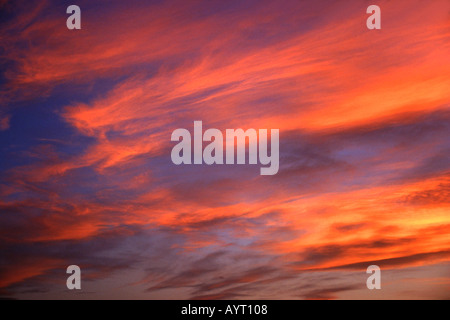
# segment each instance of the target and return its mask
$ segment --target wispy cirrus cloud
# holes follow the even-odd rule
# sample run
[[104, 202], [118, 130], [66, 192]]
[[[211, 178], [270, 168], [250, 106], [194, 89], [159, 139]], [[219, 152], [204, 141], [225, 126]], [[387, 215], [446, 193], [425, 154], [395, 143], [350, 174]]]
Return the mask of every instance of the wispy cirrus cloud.
[[[391, 273], [413, 267], [416, 275], [440, 279], [426, 288], [444, 288], [448, 277], [442, 269], [448, 259], [448, 224], [449, 120], [448, 1], [383, 2], [383, 29], [375, 33], [365, 30], [365, 5], [354, 1], [343, 3], [327, 1], [313, 4], [305, 1], [224, 2], [106, 3], [100, 7], [81, 1], [83, 15], [82, 30], [71, 32], [65, 28], [65, 8], [51, 1], [42, 3], [6, 2], [2, 5], [13, 18], [2, 20], [1, 57], [6, 67], [1, 84], [3, 115], [0, 120], [1, 147], [7, 157], [0, 181], [1, 247], [7, 254], [0, 263], [1, 294], [20, 297], [53, 296], [57, 286], [51, 282], [66, 265], [78, 262], [86, 269], [93, 297], [107, 295], [105, 277], [115, 278], [117, 297], [125, 287], [137, 297], [222, 298], [333, 298], [362, 296], [365, 280], [355, 282], [347, 269], [362, 270], [370, 263], [379, 263]], [[177, 167], [170, 162], [170, 133], [177, 128], [192, 128], [193, 121], [201, 119], [207, 128], [280, 128], [280, 172], [272, 177], [261, 177], [252, 166], [210, 167], [205, 166]], [[401, 297], [400, 286], [392, 285], [389, 297]]]

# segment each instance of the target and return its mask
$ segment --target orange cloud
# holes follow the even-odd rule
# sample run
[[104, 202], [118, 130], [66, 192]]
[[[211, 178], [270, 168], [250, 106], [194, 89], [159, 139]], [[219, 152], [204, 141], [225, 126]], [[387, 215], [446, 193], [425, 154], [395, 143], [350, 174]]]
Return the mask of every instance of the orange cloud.
[[[319, 20], [317, 4], [289, 3], [289, 11], [280, 10], [274, 3], [264, 3], [251, 11], [199, 6], [179, 1], [174, 5], [164, 3], [122, 7], [108, 6], [100, 13], [86, 5], [81, 32], [71, 32], [64, 28], [56, 11], [44, 2], [13, 21], [5, 21], [1, 40], [2, 58], [12, 63], [6, 71], [1, 104], [8, 105], [8, 116], [0, 117], [0, 130], [14, 130], [14, 116], [35, 108], [52, 108], [58, 127], [48, 119], [36, 132], [48, 125], [70, 133], [66, 142], [59, 136], [28, 138], [15, 155], [19, 160], [3, 172], [0, 189], [3, 228], [0, 236], [7, 246], [41, 244], [56, 246], [63, 242], [81, 246], [86, 241], [113, 241], [118, 235], [129, 238], [131, 248], [141, 232], [162, 232], [173, 241], [163, 249], [176, 252], [168, 262], [159, 255], [160, 268], [149, 270], [149, 291], [188, 287], [192, 298], [224, 298], [256, 295], [261, 285], [269, 293], [274, 282], [295, 281], [298, 272], [334, 272], [361, 267], [372, 261], [386, 264], [386, 268], [429, 267], [449, 260], [448, 146], [449, 90], [450, 85], [448, 0], [423, 4], [400, 1], [383, 1], [383, 30], [372, 32], [365, 30], [363, 4], [329, 4]], [[170, 132], [181, 127], [190, 129], [194, 120], [202, 120], [206, 126], [220, 128], [279, 128], [281, 133], [281, 166], [279, 174], [269, 179], [253, 174], [252, 168], [176, 167], [170, 163]], [[0, 287], [9, 287], [58, 267], [60, 260], [44, 259], [15, 273], [13, 266], [1, 275]], [[224, 264], [243, 256], [245, 263], [223, 273], [224, 280], [212, 281], [219, 268], [187, 268], [199, 262], [212, 251], [216, 260], [225, 255]], [[307, 291], [303, 298], [338, 298], [331, 289], [319, 287]], [[87, 254], [94, 280], [107, 268]], [[338, 294], [354, 290], [354, 284], [335, 283], [332, 288]], [[139, 254], [122, 263], [130, 268], [146, 259]], [[158, 255], [157, 238], [151, 245], [137, 243]]]

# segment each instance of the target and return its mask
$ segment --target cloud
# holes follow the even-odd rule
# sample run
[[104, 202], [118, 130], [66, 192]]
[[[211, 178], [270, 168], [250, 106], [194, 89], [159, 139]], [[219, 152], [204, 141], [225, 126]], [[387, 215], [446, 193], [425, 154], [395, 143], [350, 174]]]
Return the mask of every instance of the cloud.
[[430, 205], [437, 204], [448, 203], [450, 196], [450, 184], [446, 183], [441, 183], [435, 188], [428, 190], [424, 190], [413, 193], [405, 197], [405, 202], [410, 203], [416, 205]]
[[[378, 260], [366, 261], [333, 267], [332, 269], [363, 269], [370, 265], [378, 265], [383, 268], [389, 268], [408, 265], [409, 266], [413, 265], [413, 263], [421, 262], [426, 258], [430, 263], [434, 263], [437, 261], [447, 261], [450, 254], [450, 251], [445, 251], [424, 253], [407, 256], [391, 258], [392, 259], [384, 259]], [[326, 270], [324, 269], [317, 269], [320, 270]]]
[[[377, 34], [366, 31], [364, 22], [365, 5], [352, 1], [347, 3], [298, 1], [226, 2], [215, 1], [151, 3], [114, 1], [100, 7], [82, 0], [83, 30], [68, 32], [61, 14], [65, 6], [52, 2], [16, 2], [3, 4], [11, 16], [1, 20], [0, 55], [5, 71], [1, 79], [1, 103], [5, 108], [0, 119], [2, 162], [0, 181], [0, 246], [5, 255], [0, 265], [1, 296], [55, 296], [63, 267], [78, 262], [86, 272], [89, 293], [92, 297], [121, 295], [124, 287], [139, 298], [335, 298], [360, 295], [358, 282], [342, 272], [362, 268], [368, 263], [378, 263], [399, 271], [412, 266], [423, 267], [422, 280], [443, 273], [431, 266], [448, 260], [448, 195], [449, 117], [448, 11], [448, 1], [421, 3], [383, 1], [383, 30]], [[256, 166], [175, 166], [170, 162], [171, 132], [177, 128], [192, 128], [193, 120], [202, 120], [205, 128], [280, 128], [280, 172], [272, 177], [261, 177]]]
[[2, 116], [0, 113], [0, 131], [5, 131], [9, 129], [10, 125], [10, 116], [6, 115], [7, 116]]

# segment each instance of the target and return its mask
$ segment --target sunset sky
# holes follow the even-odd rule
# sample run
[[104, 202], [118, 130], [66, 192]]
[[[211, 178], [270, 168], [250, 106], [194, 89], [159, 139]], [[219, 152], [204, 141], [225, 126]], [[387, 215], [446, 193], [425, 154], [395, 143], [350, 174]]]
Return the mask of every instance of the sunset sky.
[[[274, 0], [86, 1], [0, 1], [0, 298], [40, 299], [450, 299], [450, 0], [343, 1]], [[275, 176], [260, 175], [260, 165], [173, 165], [171, 133], [178, 128], [192, 129], [197, 119], [206, 128], [280, 129], [280, 169]], [[82, 269], [82, 291], [68, 291], [66, 267], [77, 264]], [[81, 30], [66, 29], [66, 8], [73, 3], [81, 8]], [[368, 30], [366, 8], [373, 3], [381, 8], [381, 30]], [[374, 263], [381, 268], [381, 290], [368, 290], [366, 268]]]

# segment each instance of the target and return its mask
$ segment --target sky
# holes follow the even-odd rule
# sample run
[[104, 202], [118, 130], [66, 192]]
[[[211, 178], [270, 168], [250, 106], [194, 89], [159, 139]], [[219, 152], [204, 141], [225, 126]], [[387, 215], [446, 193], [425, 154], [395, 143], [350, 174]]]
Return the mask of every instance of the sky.
[[[308, 1], [304, 0], [178, 1], [0, 1], [0, 298], [9, 299], [450, 299], [450, 0]], [[193, 131], [194, 121], [203, 121], [203, 128], [280, 129], [280, 167], [277, 175], [260, 175], [260, 165], [173, 165], [171, 133], [179, 127]], [[67, 290], [67, 266], [79, 265], [82, 275], [82, 290]], [[81, 8], [81, 30], [68, 30], [66, 8], [73, 3]], [[368, 30], [366, 8], [373, 3], [381, 8], [381, 30]], [[374, 264], [381, 268], [381, 290], [366, 289], [367, 267]]]

